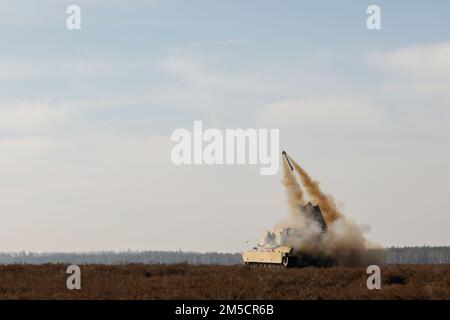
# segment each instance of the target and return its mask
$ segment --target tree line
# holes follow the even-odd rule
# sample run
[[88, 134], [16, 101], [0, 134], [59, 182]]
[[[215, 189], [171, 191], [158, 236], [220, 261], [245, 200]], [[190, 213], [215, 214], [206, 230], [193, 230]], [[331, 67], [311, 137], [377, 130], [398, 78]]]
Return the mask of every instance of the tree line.
[[[0, 253], [0, 264], [54, 264], [58, 263], [67, 264], [99, 264], [116, 265], [137, 263], [148, 264], [170, 264], [185, 263], [197, 265], [199, 264], [220, 265], [234, 265], [242, 263], [242, 258], [240, 253], [229, 253], [209, 252], [205, 253], [178, 251], [129, 251], [118, 252], [112, 251], [70, 253], [56, 252], [51, 253], [13, 252]], [[450, 247], [446, 246], [433, 247], [429, 246], [421, 247], [394, 247], [383, 249], [386, 264], [446, 264], [450, 263]]]

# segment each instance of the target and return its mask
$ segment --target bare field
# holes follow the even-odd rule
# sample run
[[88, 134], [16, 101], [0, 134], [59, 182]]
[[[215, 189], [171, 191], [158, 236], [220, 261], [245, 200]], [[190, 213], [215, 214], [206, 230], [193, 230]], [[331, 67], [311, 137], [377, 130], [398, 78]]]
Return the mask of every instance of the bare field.
[[367, 275], [364, 268], [315, 268], [293, 269], [267, 268], [243, 266], [217, 266], [176, 264], [178, 265], [127, 265], [123, 266], [81, 265], [81, 290], [68, 290], [66, 286], [66, 265], [8, 265], [0, 266], [0, 299], [450, 299], [450, 265], [403, 265], [383, 267], [381, 272], [382, 280], [382, 290], [368, 290], [366, 286]]

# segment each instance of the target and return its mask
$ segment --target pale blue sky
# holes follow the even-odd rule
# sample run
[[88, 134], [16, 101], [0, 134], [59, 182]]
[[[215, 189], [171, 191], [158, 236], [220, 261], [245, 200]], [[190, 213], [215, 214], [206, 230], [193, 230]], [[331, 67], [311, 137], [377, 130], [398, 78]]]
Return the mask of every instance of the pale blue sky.
[[[282, 145], [343, 205], [344, 212], [358, 222], [371, 227], [369, 238], [383, 245], [449, 244], [450, 198], [447, 187], [450, 176], [450, 154], [447, 149], [450, 135], [450, 3], [446, 1], [271, 1], [87, 1], [0, 1], [0, 193], [0, 216], [3, 220], [0, 229], [0, 250], [35, 250], [168, 249], [237, 251], [247, 248], [245, 241], [256, 242], [262, 233], [284, 217], [287, 212], [279, 176], [262, 178], [257, 167], [174, 167], [170, 161], [170, 132], [179, 127], [192, 128], [193, 120], [203, 120], [207, 126], [220, 128], [251, 127], [280, 128]], [[70, 4], [78, 4], [82, 11], [82, 31], [67, 31], [65, 8]], [[376, 3], [381, 7], [382, 31], [369, 31], [366, 27], [366, 7]]]

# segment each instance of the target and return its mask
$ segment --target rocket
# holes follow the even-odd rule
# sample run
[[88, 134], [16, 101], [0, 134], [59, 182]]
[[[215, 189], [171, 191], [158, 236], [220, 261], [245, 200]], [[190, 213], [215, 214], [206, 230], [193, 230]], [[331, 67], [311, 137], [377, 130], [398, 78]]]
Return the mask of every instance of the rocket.
[[284, 155], [291, 170], [292, 171], [294, 171], [294, 169], [288, 157], [287, 153], [283, 150], [282, 153], [282, 155]]

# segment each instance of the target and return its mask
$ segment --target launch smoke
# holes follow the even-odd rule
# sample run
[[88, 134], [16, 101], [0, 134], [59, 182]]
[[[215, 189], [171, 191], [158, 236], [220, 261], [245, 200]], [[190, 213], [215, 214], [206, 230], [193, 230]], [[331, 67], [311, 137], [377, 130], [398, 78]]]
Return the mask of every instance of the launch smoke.
[[285, 187], [286, 192], [287, 196], [287, 199], [291, 214], [298, 215], [299, 211], [299, 206], [304, 204], [304, 199], [303, 192], [300, 186], [286, 161], [283, 157], [282, 161], [283, 165], [283, 178], [282, 183]]
[[[286, 160], [283, 161], [283, 175], [282, 184], [285, 186], [290, 215], [278, 224], [273, 232], [268, 231], [262, 243], [273, 243], [275, 238], [279, 238], [278, 245], [291, 247], [299, 254], [307, 254], [318, 259], [324, 258], [332, 260], [334, 264], [344, 266], [365, 266], [369, 264], [381, 264], [383, 259], [378, 250], [371, 250], [378, 247], [366, 240], [362, 228], [352, 220], [346, 217], [338, 208], [333, 198], [323, 192], [319, 186], [319, 182], [312, 179], [307, 172], [289, 157], [304, 189], [297, 180], [294, 172], [290, 170]], [[300, 206], [304, 206], [308, 200], [319, 206], [323, 214], [328, 227], [325, 233], [318, 222], [300, 213]]]
[[312, 201], [318, 204], [321, 209], [323, 214], [325, 215], [325, 219], [327, 223], [331, 223], [343, 216], [338, 209], [336, 204], [332, 196], [323, 193], [319, 186], [319, 182], [312, 179], [305, 170], [301, 167], [291, 158], [290, 159], [296, 171], [299, 175], [302, 183], [305, 188], [312, 199]]

